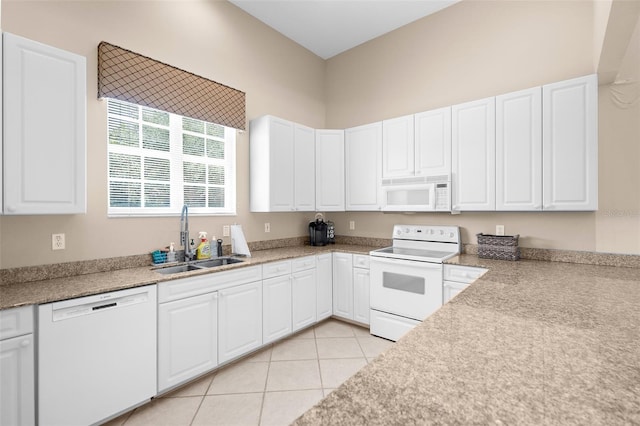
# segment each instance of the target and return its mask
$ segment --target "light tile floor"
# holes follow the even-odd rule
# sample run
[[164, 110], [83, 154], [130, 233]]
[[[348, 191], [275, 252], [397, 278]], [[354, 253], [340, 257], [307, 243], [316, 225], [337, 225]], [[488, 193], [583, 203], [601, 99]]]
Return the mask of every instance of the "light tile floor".
[[288, 425], [393, 343], [370, 335], [367, 329], [333, 319], [332, 318], [287, 339], [269, 346], [250, 356], [203, 377], [107, 423], [108, 426], [163, 425], [177, 426], [200, 425]]

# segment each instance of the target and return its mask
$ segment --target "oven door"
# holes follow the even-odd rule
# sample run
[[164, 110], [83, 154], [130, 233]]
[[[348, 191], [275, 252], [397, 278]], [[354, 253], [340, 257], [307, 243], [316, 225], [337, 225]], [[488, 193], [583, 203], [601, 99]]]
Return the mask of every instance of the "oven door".
[[437, 310], [442, 304], [442, 291], [443, 269], [442, 264], [371, 256], [370, 261], [370, 293], [371, 309], [393, 314], [421, 321]]

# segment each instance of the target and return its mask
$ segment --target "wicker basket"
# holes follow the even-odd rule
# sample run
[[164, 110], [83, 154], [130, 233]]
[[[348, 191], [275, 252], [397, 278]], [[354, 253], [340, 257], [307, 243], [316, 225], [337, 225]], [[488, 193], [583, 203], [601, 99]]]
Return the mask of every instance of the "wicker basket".
[[507, 236], [489, 235], [481, 233], [477, 234], [478, 248], [478, 256], [481, 258], [485, 258], [501, 260], [506, 260], [515, 261], [520, 259], [520, 250], [518, 246], [518, 241], [519, 235]]

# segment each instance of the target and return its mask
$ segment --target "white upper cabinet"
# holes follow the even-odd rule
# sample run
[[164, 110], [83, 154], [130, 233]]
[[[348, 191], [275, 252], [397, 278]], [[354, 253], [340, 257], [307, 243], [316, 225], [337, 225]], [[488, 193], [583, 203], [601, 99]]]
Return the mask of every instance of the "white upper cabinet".
[[543, 210], [596, 210], [598, 206], [598, 176], [597, 109], [597, 74], [586, 76], [543, 86]]
[[447, 107], [420, 113], [414, 115], [415, 129], [415, 174], [419, 176], [434, 175], [449, 175], [451, 172], [451, 107]]
[[382, 139], [382, 121], [345, 130], [346, 191], [346, 211], [376, 211], [381, 209]]
[[315, 147], [316, 157], [316, 211], [345, 211], [345, 168], [344, 145], [344, 130], [324, 130], [316, 130], [316, 143]]
[[496, 210], [513, 211], [533, 211], [542, 209], [542, 93], [541, 86], [531, 89], [510, 93], [496, 97]]
[[478, 211], [495, 210], [495, 98], [489, 98], [452, 106], [452, 211]]
[[4, 32], [3, 38], [3, 111], [4, 213], [13, 215], [26, 214], [73, 214], [86, 213], [86, 61], [84, 57]]
[[414, 175], [415, 171], [414, 124], [414, 115], [408, 115], [387, 120], [382, 121], [383, 132], [382, 147], [383, 145], [382, 160], [383, 167], [382, 174], [382, 178], [403, 177]]
[[250, 126], [250, 179], [251, 183], [250, 194], [250, 206], [252, 212], [266, 212], [313, 211], [315, 202], [314, 190], [315, 168], [314, 152], [315, 148], [314, 129], [272, 116], [263, 116], [251, 121]]
[[294, 124], [294, 129], [294, 168], [294, 206], [296, 211], [315, 211], [315, 129], [298, 124]]

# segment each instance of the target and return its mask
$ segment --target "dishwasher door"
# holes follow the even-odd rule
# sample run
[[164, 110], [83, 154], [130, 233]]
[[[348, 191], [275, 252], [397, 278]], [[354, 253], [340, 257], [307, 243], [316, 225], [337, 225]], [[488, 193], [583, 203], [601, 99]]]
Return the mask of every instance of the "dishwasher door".
[[90, 425], [111, 417], [148, 400], [156, 394], [156, 330], [157, 294], [155, 285], [141, 287], [42, 305], [38, 307], [38, 420], [40, 425]]

